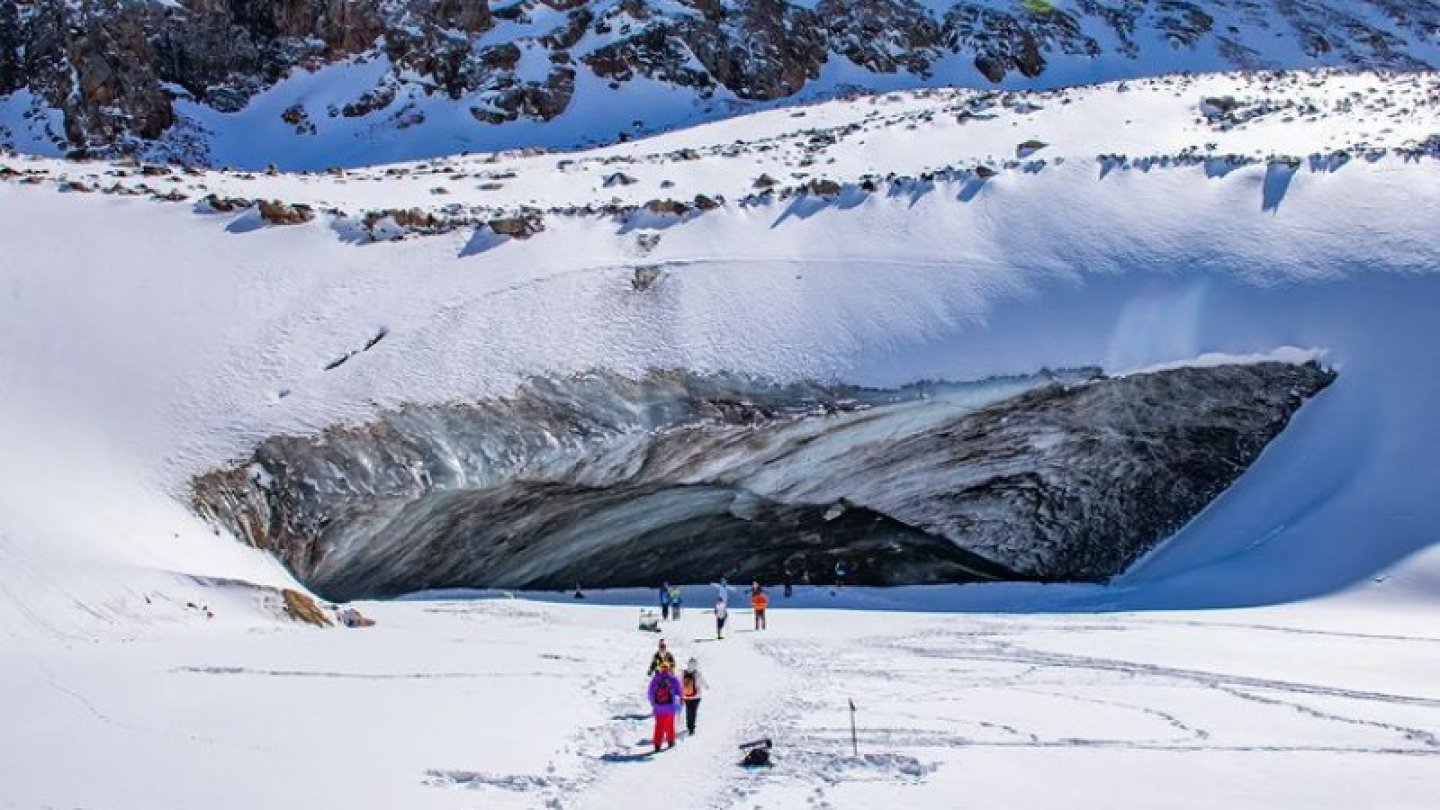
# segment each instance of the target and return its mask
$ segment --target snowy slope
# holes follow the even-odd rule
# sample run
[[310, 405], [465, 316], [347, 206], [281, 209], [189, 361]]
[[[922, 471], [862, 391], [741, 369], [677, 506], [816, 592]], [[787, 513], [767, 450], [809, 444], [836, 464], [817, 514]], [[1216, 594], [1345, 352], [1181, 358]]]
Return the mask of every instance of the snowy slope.
[[[1434, 76], [1300, 75], [1175, 79], [975, 102], [968, 92], [889, 97], [759, 116], [568, 158], [497, 156], [335, 175], [147, 174], [128, 167], [12, 158], [0, 205], [20, 227], [10, 235], [0, 345], [7, 444], [2, 534], [15, 565], [56, 572], [55, 559], [284, 583], [286, 578], [253, 553], [215, 541], [184, 505], [187, 479], [243, 455], [268, 434], [316, 431], [408, 402], [442, 402], [505, 394], [524, 374], [678, 367], [894, 386], [930, 376], [963, 379], [1093, 363], [1115, 372], [1220, 351], [1243, 355], [1289, 345], [1324, 350], [1342, 379], [1224, 500], [1132, 575], [1140, 595], [1106, 592], [1113, 604], [1270, 602], [1343, 588], [1427, 547], [1435, 517], [1423, 470], [1440, 445], [1428, 416], [1440, 375], [1427, 351], [1436, 286], [1437, 165], [1422, 140], [1436, 129]], [[527, 202], [545, 210], [545, 231], [525, 241], [498, 236], [485, 226], [389, 243], [352, 245], [358, 212], [443, 197], [465, 207], [494, 195], [496, 210]], [[93, 178], [122, 187], [277, 199], [345, 211], [293, 227], [265, 227], [254, 212], [198, 217], [188, 205], [54, 190]], [[909, 178], [832, 195], [772, 193], [737, 202], [761, 172], [798, 183], [822, 176], [848, 183], [886, 170]], [[684, 215], [564, 210], [613, 198], [634, 203], [657, 195], [726, 197], [721, 208]], [[1277, 111], [1224, 131], [1199, 106], [1215, 96], [1234, 96], [1240, 110], [1314, 101], [1315, 112]], [[103, 593], [71, 599], [98, 616], [131, 609], [137, 598]], [[1208, 145], [1212, 154], [1326, 156], [1299, 163], [1186, 159]], [[861, 125], [824, 152], [807, 151], [813, 128]], [[643, 293], [631, 285], [638, 266], [658, 271], [658, 283]], [[1017, 144], [1034, 137], [1049, 144], [1024, 161], [1013, 158]], [[622, 169], [640, 182], [605, 188], [601, 177]], [[955, 124], [956, 107], [996, 116]], [[1000, 173], [985, 181], [970, 168], [984, 160]], [[472, 181], [511, 174], [494, 193]], [[696, 149], [699, 160], [670, 160], [680, 149]]]
[[[634, 631], [634, 608], [508, 601], [412, 602], [365, 605], [380, 626], [353, 632], [270, 629], [246, 633], [206, 627], [128, 643], [79, 643], [41, 651], [0, 649], [0, 684], [9, 727], [25, 744], [0, 762], [6, 802], [16, 807], [217, 808], [336, 806], [363, 808], [553, 808], [954, 807], [956, 803], [1023, 808], [1347, 808], [1371, 806], [1413, 810], [1432, 806], [1440, 700], [1431, 674], [1440, 663], [1440, 641], [1425, 613], [1309, 605], [1246, 611], [1034, 616], [797, 610], [777, 596], [767, 632], [751, 632], [749, 610], [733, 612], [725, 641], [715, 642], [711, 616], [693, 609], [665, 631], [681, 662], [697, 656], [708, 681], [696, 735], [652, 759], [635, 758], [649, 747], [643, 674], [656, 636]], [[775, 740], [775, 768], [764, 773], [740, 770], [738, 744], [761, 737]], [[858, 757], [852, 754], [847, 700], [857, 703]], [[802, 587], [801, 598], [844, 602]]]
[[[328, 175], [261, 175], [0, 157], [5, 259], [0, 265], [0, 704], [17, 747], [0, 761], [0, 803], [20, 807], [718, 807], [1000, 806], [1431, 807], [1440, 714], [1433, 615], [1440, 588], [1436, 325], [1440, 296], [1440, 175], [1435, 76], [1301, 74], [1174, 78], [1035, 95], [934, 91], [771, 112], [571, 156], [482, 155]], [[841, 592], [806, 587], [772, 611], [772, 631], [744, 633], [749, 615], [735, 610], [729, 640], [711, 643], [710, 616], [695, 610], [666, 630], [681, 656], [699, 655], [712, 683], [697, 736], [653, 762], [629, 761], [647, 734], [640, 678], [654, 638], [631, 629], [647, 593], [592, 594], [586, 606], [516, 601], [409, 601], [363, 606], [381, 625], [352, 633], [279, 624], [274, 588], [295, 584], [271, 558], [217, 533], [187, 508], [190, 477], [244, 457], [264, 437], [363, 421], [390, 407], [507, 395], [525, 375], [676, 367], [888, 386], [1097, 364], [1112, 372], [1218, 361], [1322, 356], [1340, 375], [1206, 512], [1110, 586], [997, 585]], [[298, 226], [267, 225], [255, 209], [209, 214], [206, 195], [313, 205], [317, 216]], [[365, 212], [418, 206], [450, 219], [431, 237], [363, 226]], [[736, 744], [763, 734], [777, 739], [777, 768], [757, 775], [735, 770]], [[545, 229], [525, 240], [496, 234], [492, 219], [536, 207]], [[713, 210], [645, 211], [647, 201], [725, 198]], [[848, 699], [858, 702], [860, 757], [849, 755]], [[708, 603], [709, 588], [689, 586], [688, 605]], [[637, 182], [605, 186], [616, 171]]]
[[[361, 217], [367, 212], [400, 209], [458, 217], [516, 211], [523, 207], [595, 215], [610, 206], [627, 209], [655, 200], [691, 203], [697, 193], [736, 203], [762, 190], [754, 182], [763, 176], [774, 178], [777, 193], [823, 178], [841, 183], [987, 168], [1032, 173], [1069, 161], [1108, 171], [1126, 161], [1145, 171], [1153, 165], [1201, 165], [1216, 176], [1249, 162], [1294, 158], [1313, 171], [1337, 168], [1349, 159], [1393, 152], [1433, 153], [1440, 108], [1440, 81], [1435, 73], [1385, 74], [1322, 71], [1176, 76], [1032, 93], [942, 89], [871, 96], [770, 111], [635, 142], [562, 155], [505, 152], [325, 173], [266, 173], [155, 169], [144, 174], [123, 166], [16, 157], [8, 165], [58, 181], [74, 181], [84, 190], [241, 199], [273, 199]], [[1235, 105], [1223, 112], [1207, 103], [1220, 99]], [[1044, 146], [1033, 151], [1019, 149], [1032, 141]], [[918, 193], [912, 187], [890, 193]]]

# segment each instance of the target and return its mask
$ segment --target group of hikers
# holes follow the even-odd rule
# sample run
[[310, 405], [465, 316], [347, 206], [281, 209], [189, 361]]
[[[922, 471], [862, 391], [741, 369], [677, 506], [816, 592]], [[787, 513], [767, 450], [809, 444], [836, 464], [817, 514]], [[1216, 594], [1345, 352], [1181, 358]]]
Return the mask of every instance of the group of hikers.
[[662, 637], [650, 664], [648, 695], [654, 718], [653, 746], [656, 753], [662, 750], [662, 743], [672, 748], [676, 741], [675, 718], [683, 707], [687, 737], [695, 734], [702, 692], [709, 687], [699, 669], [697, 658], [691, 657], [679, 678], [675, 673], [675, 660]]
[[[661, 638], [648, 668], [649, 684], [647, 693], [654, 719], [653, 745], [655, 753], [675, 745], [676, 739], [675, 719], [683, 709], [687, 737], [695, 734], [702, 693], [708, 688], [696, 658], [690, 656], [684, 669], [677, 675], [675, 658], [668, 648], [665, 639]], [[682, 589], [665, 582], [657, 589], [662, 620], [680, 620], [683, 602]], [[757, 579], [750, 587], [750, 605], [753, 611], [755, 631], [768, 629], [767, 614], [770, 597]], [[713, 611], [716, 625], [716, 639], [722, 639], [729, 612], [729, 596], [732, 588], [723, 577], [716, 585], [716, 597]], [[785, 567], [782, 580], [784, 596], [788, 599], [793, 593], [794, 577], [791, 568]], [[843, 588], [847, 571], [843, 560], [837, 562], [835, 568], [836, 587]], [[657, 625], [645, 629], [658, 629]]]
[[[681, 618], [681, 610], [683, 602], [682, 589], [665, 582], [658, 588], [658, 596], [662, 620], [677, 620]], [[731, 586], [722, 578], [715, 586], [717, 593], [713, 611], [716, 624], [716, 639], [722, 639], [729, 612], [728, 602]], [[769, 605], [769, 597], [762, 585], [756, 580], [750, 587], [750, 603], [754, 616], [755, 630], [767, 629], [767, 612]], [[794, 592], [787, 578], [784, 594], [788, 597]]]
[[[647, 693], [654, 719], [653, 744], [655, 753], [675, 745], [676, 739], [675, 718], [683, 709], [687, 736], [695, 735], [702, 692], [708, 688], [695, 657], [689, 658], [684, 669], [677, 676], [675, 658], [668, 648], [665, 639], [661, 638], [648, 668], [649, 682]], [[659, 601], [663, 618], [673, 620], [680, 619], [683, 596], [680, 588], [666, 582], [659, 587]], [[756, 630], [767, 629], [766, 613], [770, 598], [757, 580], [751, 585], [750, 598]], [[729, 584], [723, 579], [716, 584], [717, 594], [714, 610], [717, 639], [722, 639], [728, 614]]]

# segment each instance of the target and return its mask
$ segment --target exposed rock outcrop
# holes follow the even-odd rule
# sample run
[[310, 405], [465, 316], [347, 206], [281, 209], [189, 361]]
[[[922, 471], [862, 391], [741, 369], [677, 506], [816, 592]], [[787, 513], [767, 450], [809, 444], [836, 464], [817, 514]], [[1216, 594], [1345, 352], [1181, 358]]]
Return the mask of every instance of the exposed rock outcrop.
[[[1428, 0], [1129, 0], [1123, 3], [1083, 0], [1065, 4], [968, 0], [935, 7], [910, 0], [822, 0], [817, 5], [783, 0], [690, 0], [686, 12], [643, 0], [532, 0], [493, 9], [485, 0], [277, 0], [265, 3], [222, 0], [23, 0], [0, 4], [0, 97], [28, 88], [40, 104], [62, 111], [64, 145], [82, 154], [168, 150], [171, 156], [204, 159], [204, 132], [182, 124], [175, 100], [188, 99], [220, 112], [235, 112], [291, 72], [353, 60], [357, 74], [375, 75], [366, 65], [384, 61], [383, 76], [348, 100], [322, 109], [292, 103], [281, 117], [301, 137], [313, 136], [330, 117], [384, 117], [398, 129], [422, 123], [424, 96], [448, 98], [468, 109], [478, 126], [557, 118], [572, 106], [583, 69], [618, 86], [640, 78], [691, 89], [701, 103], [722, 88], [738, 99], [768, 102], [806, 89], [827, 63], [842, 61], [859, 67], [859, 75], [907, 72], [928, 81], [937, 63], [958, 55], [989, 82], [1039, 78], [1058, 60], [1110, 60], [1114, 77], [1143, 72], [1142, 57], [1163, 69], [1172, 54], [1204, 51], [1223, 64], [1245, 69], [1331, 65], [1397, 70], [1426, 68], [1440, 24], [1440, 11]], [[502, 37], [493, 30], [500, 17], [509, 25]], [[1133, 69], [1112, 66], [1116, 59], [1136, 61]]]

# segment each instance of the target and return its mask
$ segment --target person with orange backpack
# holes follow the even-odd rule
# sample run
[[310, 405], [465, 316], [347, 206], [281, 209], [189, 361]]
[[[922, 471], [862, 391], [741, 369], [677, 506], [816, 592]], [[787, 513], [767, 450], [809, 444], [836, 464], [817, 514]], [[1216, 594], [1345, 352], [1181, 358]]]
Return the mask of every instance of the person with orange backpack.
[[692, 657], [687, 662], [681, 677], [682, 696], [684, 701], [687, 736], [691, 736], [695, 734], [698, 712], [702, 691], [708, 688], [708, 684], [699, 670], [697, 658]]
[[767, 629], [766, 618], [766, 610], [768, 606], [768, 597], [763, 589], [757, 585], [752, 594], [751, 599], [751, 603], [755, 618], [755, 630]]
[[667, 663], [662, 665], [650, 680], [648, 695], [651, 704], [655, 722], [653, 736], [654, 751], [658, 753], [661, 749], [662, 742], [667, 742], [672, 749], [676, 742], [675, 725], [675, 718], [680, 708], [682, 699], [682, 686], [673, 673], [673, 666]]

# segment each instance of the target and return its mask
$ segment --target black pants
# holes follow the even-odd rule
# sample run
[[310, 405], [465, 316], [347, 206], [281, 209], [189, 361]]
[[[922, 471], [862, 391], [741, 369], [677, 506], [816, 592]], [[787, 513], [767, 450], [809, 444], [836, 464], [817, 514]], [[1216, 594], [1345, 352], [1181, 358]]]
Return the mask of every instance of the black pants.
[[672, 604], [671, 609], [672, 618], [675, 620], [681, 619], [681, 603], [676, 602]]
[[694, 734], [700, 701], [700, 698], [684, 699], [685, 713], [685, 718], [687, 734]]
[[661, 603], [662, 619], [668, 620], [670, 617], [671, 606], [667, 603]]

